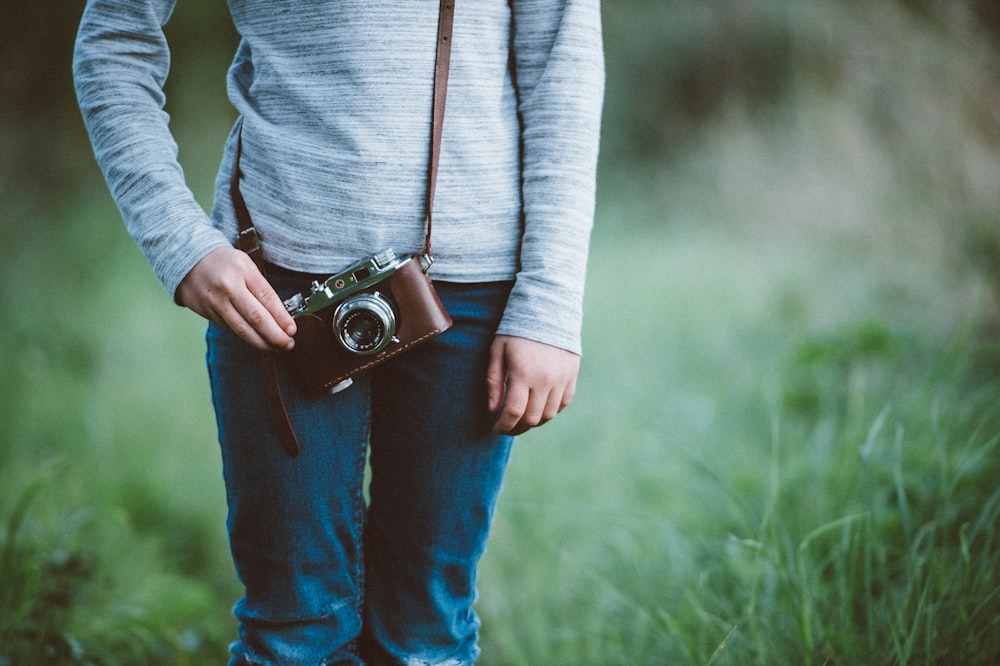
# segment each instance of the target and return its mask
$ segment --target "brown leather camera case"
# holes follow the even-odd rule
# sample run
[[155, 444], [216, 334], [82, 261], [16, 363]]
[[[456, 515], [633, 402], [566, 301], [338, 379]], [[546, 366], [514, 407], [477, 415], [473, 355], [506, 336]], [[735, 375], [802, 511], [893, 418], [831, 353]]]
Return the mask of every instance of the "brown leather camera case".
[[436, 293], [427, 274], [423, 271], [419, 259], [411, 258], [400, 266], [390, 277], [377, 285], [377, 289], [391, 300], [396, 309], [398, 343], [394, 342], [376, 355], [356, 355], [343, 348], [336, 338], [332, 320], [335, 307], [331, 306], [318, 313], [303, 315], [295, 319], [298, 330], [295, 336], [295, 346], [287, 356], [288, 365], [302, 387], [311, 392], [327, 391], [349, 377], [378, 364], [450, 328], [452, 321]]

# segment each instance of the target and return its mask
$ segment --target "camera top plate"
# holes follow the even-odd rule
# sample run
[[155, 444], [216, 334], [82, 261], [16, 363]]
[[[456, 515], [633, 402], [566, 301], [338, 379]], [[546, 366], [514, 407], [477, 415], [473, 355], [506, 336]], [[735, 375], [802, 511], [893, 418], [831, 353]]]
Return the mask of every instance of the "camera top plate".
[[351, 295], [369, 288], [388, 278], [412, 257], [398, 258], [392, 248], [387, 248], [341, 273], [333, 275], [322, 282], [314, 281], [308, 293], [303, 292], [292, 296], [284, 301], [285, 308], [294, 317], [317, 312], [337, 303]]

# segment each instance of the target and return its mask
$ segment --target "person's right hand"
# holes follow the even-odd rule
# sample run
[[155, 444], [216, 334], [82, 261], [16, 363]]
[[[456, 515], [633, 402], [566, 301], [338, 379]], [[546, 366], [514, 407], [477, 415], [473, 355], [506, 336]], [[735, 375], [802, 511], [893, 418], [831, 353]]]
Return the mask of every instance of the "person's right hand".
[[177, 289], [176, 296], [179, 303], [215, 323], [226, 326], [254, 347], [266, 351], [290, 350], [293, 346], [296, 325], [277, 294], [247, 254], [235, 248], [224, 247], [214, 250], [201, 259], [183, 279]]

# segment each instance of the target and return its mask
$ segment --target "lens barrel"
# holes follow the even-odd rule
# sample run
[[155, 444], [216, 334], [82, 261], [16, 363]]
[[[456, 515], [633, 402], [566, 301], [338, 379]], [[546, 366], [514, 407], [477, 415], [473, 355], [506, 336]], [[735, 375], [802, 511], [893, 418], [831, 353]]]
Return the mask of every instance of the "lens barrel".
[[396, 332], [396, 318], [391, 304], [377, 292], [357, 294], [347, 299], [338, 306], [333, 318], [333, 325], [335, 336], [344, 349], [353, 354], [360, 355], [368, 355], [377, 353], [386, 347], [392, 340]]

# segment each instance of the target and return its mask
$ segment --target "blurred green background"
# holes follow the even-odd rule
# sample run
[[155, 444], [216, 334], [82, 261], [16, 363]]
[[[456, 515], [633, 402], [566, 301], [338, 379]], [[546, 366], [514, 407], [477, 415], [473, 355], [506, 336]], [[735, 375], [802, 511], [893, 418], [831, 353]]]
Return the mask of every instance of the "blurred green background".
[[[1000, 659], [1000, 415], [998, 290], [1000, 286], [1000, 5], [994, 0], [607, 0], [603, 6], [608, 73], [597, 217], [588, 287], [584, 366], [576, 402], [559, 420], [522, 438], [515, 452], [480, 581], [483, 664], [991, 664]], [[69, 63], [82, 0], [0, 5], [0, 321], [5, 341], [0, 356], [0, 664], [221, 664], [234, 631], [229, 608], [239, 595], [224, 536], [225, 502], [203, 361], [203, 322], [172, 304], [126, 233], [95, 164], [74, 102]], [[206, 208], [223, 139], [234, 116], [224, 97], [224, 75], [236, 41], [222, 1], [181, 3], [167, 28], [174, 50], [168, 106], [189, 183]]]

